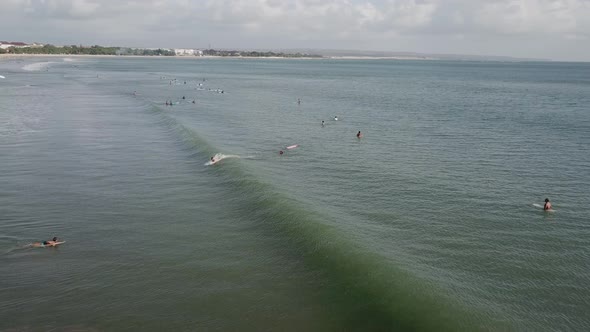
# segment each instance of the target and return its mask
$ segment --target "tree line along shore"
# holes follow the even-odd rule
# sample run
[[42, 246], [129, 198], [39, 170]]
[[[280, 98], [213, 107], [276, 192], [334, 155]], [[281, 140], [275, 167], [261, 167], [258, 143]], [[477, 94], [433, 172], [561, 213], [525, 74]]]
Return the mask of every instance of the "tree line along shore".
[[[49, 44], [38, 47], [11, 47], [4, 49], [0, 48], [0, 54], [20, 54], [43, 55], [118, 55], [123, 56], [127, 55], [138, 56], [176, 56], [177, 54], [174, 49], [164, 49], [160, 48], [156, 49], [129, 48], [125, 47], [108, 47], [96, 45], [92, 46], [80, 46], [76, 45], [60, 46], [56, 46]], [[322, 56], [318, 55], [299, 53], [294, 53], [251, 51], [221, 50], [207, 49], [199, 52], [199, 56], [240, 57], [273, 57], [296, 58], [321, 58]]]

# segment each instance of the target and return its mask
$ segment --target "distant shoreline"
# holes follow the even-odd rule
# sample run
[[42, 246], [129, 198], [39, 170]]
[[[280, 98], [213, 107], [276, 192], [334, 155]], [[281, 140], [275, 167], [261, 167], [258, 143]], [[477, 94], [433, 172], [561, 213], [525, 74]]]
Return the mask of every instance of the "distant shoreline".
[[80, 54], [0, 54], [0, 59], [19, 58], [29, 58], [27, 57], [36, 58], [42, 57], [61, 58], [78, 57], [83, 58], [87, 57], [90, 58], [94, 57], [115, 58], [161, 58], [184, 59], [209, 59], [213, 58], [218, 59], [222, 58], [241, 59], [327, 59], [331, 57], [276, 57], [278, 56], [270, 57], [265, 57], [261, 56], [257, 57], [233, 56], [214, 56], [210, 55], [198, 56], [176, 56], [154, 55], [102, 55]]
[[154, 55], [102, 55], [80, 54], [0, 54], [0, 61], [9, 59], [36, 58], [159, 58], [168, 58], [188, 60], [189, 59], [237, 59], [270, 59], [309, 60], [372, 60], [427, 61], [455, 61], [460, 62], [465, 61], [488, 62], [555, 62], [550, 60], [510, 59], [449, 59], [436, 57], [420, 56], [338, 56], [328, 55], [320, 57], [280, 57], [276, 56], [268, 57], [223, 56], [210, 55], [198, 56], [176, 56]]
[[213, 56], [209, 55], [205, 56], [168, 56], [156, 55], [152, 56], [146, 55], [99, 55], [77, 54], [0, 54], [0, 59], [23, 58], [67, 58], [72, 57], [87, 58], [91, 58], [95, 57], [100, 58], [162, 58], [185, 59], [221, 59], [225, 58], [232, 59], [291, 59], [314, 60], [324, 60], [328, 59], [337, 60], [439, 60], [438, 58], [420, 57], [404, 57], [394, 56], [390, 57], [380, 56], [333, 56], [311, 57], [264, 57], [224, 56]]

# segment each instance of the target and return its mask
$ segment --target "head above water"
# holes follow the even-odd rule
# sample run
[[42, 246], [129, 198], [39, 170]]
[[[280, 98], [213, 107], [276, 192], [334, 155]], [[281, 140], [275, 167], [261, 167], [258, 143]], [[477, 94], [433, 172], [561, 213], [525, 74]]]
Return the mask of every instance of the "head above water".
[[53, 237], [52, 241], [56, 242], [57, 241], [57, 237]]
[[549, 202], [549, 199], [547, 198], [546, 197], [545, 202]]

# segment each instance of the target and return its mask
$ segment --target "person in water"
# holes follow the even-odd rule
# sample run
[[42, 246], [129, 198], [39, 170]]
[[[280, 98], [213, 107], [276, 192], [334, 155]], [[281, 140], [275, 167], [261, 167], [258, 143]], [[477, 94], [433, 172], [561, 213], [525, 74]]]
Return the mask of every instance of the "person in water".
[[323, 128], [325, 125], [325, 124], [324, 120], [322, 120], [321, 125]]
[[284, 155], [282, 154], [284, 153], [281, 149], [279, 153], [280, 155]]
[[548, 198], [546, 198], [545, 201], [544, 207], [543, 207], [545, 211], [553, 209], [552, 208], [552, 206]]
[[57, 243], [59, 238], [55, 237], [54, 236], [52, 240], [48, 240], [41, 242], [34, 242], [30, 245], [33, 247], [44, 247], [55, 246]]
[[212, 157], [211, 158], [211, 162], [214, 163], [216, 161], [214, 156]]
[[356, 134], [356, 137], [360, 139], [361, 138], [364, 136], [362, 135], [361, 131], [357, 131], [359, 132]]

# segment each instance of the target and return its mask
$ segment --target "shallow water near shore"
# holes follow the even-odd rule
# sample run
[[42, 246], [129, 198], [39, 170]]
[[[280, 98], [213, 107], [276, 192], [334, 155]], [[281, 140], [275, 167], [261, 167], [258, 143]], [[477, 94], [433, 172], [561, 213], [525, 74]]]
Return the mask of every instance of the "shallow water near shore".
[[[590, 330], [590, 229], [588, 225], [590, 174], [590, 63], [511, 63], [373, 60], [70, 58], [66, 60], [53, 57], [0, 60], [0, 124], [0, 330], [84, 330], [89, 331], [160, 330], [403, 330]], [[57, 248], [26, 248], [26, 244], [57, 236], [68, 242]], [[557, 212], [547, 214], [535, 206], [549, 196]], [[211, 156], [229, 157], [208, 166]]]

